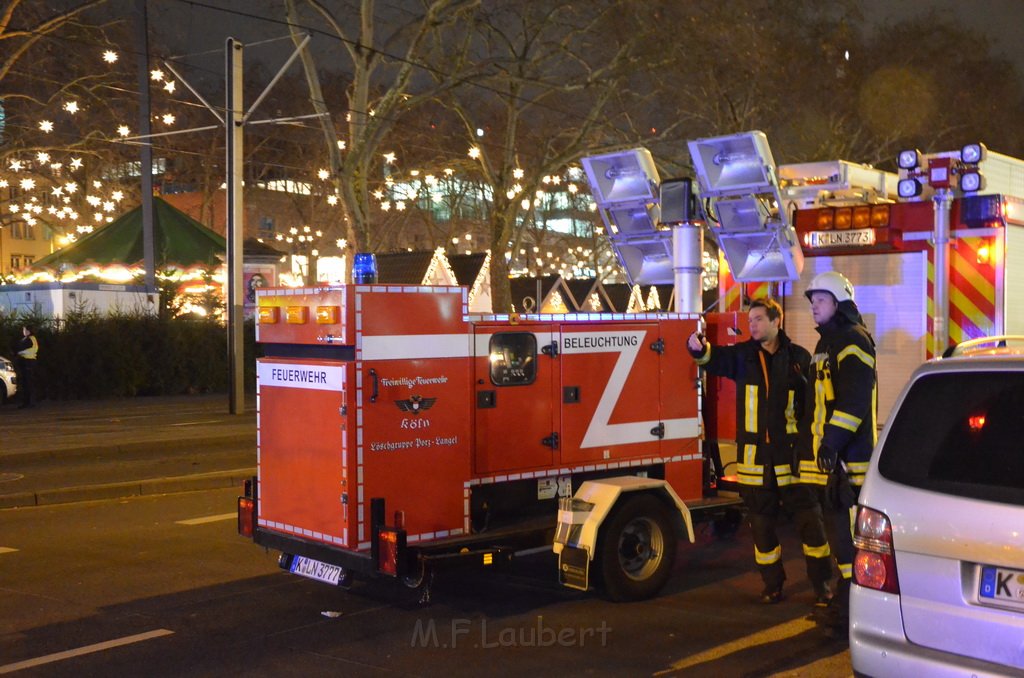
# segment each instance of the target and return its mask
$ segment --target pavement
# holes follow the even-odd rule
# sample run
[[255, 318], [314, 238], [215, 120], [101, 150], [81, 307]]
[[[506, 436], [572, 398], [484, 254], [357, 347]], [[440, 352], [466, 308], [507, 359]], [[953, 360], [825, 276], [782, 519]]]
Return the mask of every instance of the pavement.
[[256, 472], [256, 424], [254, 395], [247, 394], [247, 406], [242, 414], [230, 414], [227, 394], [209, 395], [131, 398], [99, 401], [44, 401], [31, 408], [19, 409], [15, 402], [0, 406], [0, 509], [240, 486]]

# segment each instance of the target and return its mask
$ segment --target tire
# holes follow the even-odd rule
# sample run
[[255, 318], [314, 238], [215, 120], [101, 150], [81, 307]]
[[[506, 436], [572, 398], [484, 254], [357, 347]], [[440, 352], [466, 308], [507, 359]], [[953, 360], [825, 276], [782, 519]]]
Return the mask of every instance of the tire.
[[622, 499], [622, 503], [613, 512], [602, 530], [597, 549], [599, 574], [607, 597], [616, 602], [643, 600], [656, 595], [663, 587], [671, 574], [677, 550], [677, 539], [670, 510], [663, 501], [651, 494], [644, 493]]

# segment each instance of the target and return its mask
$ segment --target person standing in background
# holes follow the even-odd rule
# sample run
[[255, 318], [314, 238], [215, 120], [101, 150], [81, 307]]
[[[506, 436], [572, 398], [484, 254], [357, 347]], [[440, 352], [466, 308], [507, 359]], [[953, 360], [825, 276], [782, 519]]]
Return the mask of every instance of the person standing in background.
[[34, 377], [39, 345], [31, 327], [25, 324], [22, 329], [23, 337], [16, 343], [16, 368], [18, 375], [18, 389], [21, 394], [21, 402], [19, 409], [34, 407]]

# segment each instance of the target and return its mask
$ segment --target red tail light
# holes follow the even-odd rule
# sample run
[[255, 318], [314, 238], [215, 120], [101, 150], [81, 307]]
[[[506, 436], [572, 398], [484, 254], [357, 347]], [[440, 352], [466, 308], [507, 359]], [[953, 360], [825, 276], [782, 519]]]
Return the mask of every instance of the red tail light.
[[899, 588], [890, 521], [885, 514], [866, 507], [859, 507], [854, 534], [854, 544], [857, 549], [853, 565], [853, 575], [856, 584], [872, 589], [899, 594]]
[[238, 519], [237, 528], [240, 535], [251, 538], [253, 537], [253, 529], [255, 502], [252, 498], [246, 497], [238, 497], [237, 510]]
[[392, 576], [398, 576], [399, 572], [399, 552], [400, 532], [396, 530], [384, 527], [379, 529], [378, 534], [378, 570], [383, 573]]

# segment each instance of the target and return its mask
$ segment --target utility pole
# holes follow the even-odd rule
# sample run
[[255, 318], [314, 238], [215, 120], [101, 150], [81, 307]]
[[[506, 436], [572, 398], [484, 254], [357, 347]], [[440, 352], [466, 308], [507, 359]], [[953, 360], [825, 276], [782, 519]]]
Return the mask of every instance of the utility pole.
[[[226, 71], [225, 76], [225, 114], [224, 118], [168, 61], [163, 65], [202, 103], [225, 129], [226, 139], [226, 226], [227, 284], [226, 317], [229, 376], [229, 413], [241, 415], [244, 411], [244, 341], [243, 264], [244, 214], [243, 204], [243, 135], [246, 124], [277, 124], [322, 117], [322, 113], [251, 121], [250, 117], [310, 41], [308, 33], [299, 43], [292, 54], [246, 113], [243, 107], [243, 43], [232, 38], [227, 38], [225, 50]], [[154, 134], [149, 132], [147, 112], [146, 117], [145, 133], [138, 136], [125, 138], [124, 142], [143, 142], [147, 150], [152, 138], [217, 129], [221, 125], [214, 125]], [[151, 168], [151, 158], [143, 163]], [[146, 0], [136, 0], [144, 5]]]
[[139, 116], [139, 136], [147, 139], [140, 145], [141, 204], [143, 240], [144, 286], [147, 294], [156, 294], [155, 273], [153, 191], [152, 169], [153, 163], [152, 143], [148, 139], [151, 132], [151, 110], [149, 85], [148, 30], [147, 0], [136, 0], [136, 8], [139, 52], [137, 73], [140, 93]]
[[244, 334], [242, 280], [244, 216], [242, 195], [243, 185], [243, 136], [245, 117], [243, 106], [243, 44], [229, 37], [226, 42], [226, 109], [225, 128], [226, 132], [227, 272], [227, 335], [230, 376], [230, 397], [229, 410], [232, 415], [244, 413]]

